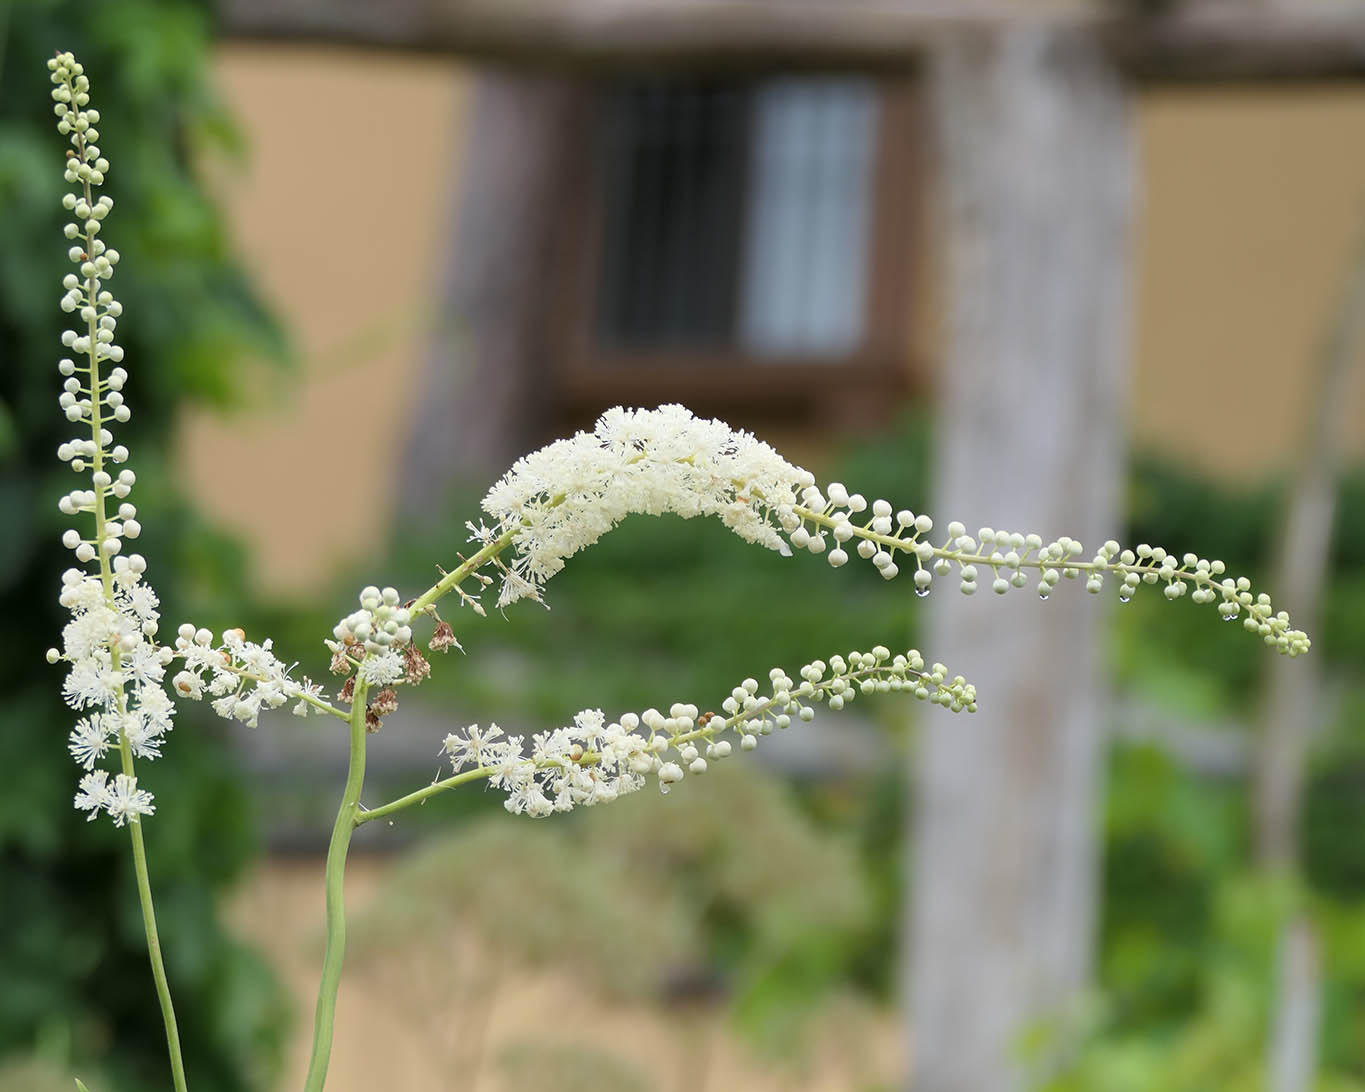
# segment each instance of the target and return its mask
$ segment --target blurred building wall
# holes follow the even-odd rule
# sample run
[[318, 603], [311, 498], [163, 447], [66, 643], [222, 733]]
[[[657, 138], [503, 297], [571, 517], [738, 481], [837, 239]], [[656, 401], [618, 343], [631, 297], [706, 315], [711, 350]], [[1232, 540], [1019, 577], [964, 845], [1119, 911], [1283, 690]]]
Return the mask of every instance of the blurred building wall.
[[[1299, 87], [1267, 84], [1257, 88], [1149, 91], [1140, 100], [1143, 200], [1134, 419], [1136, 442], [1188, 457], [1221, 476], [1251, 478], [1284, 466], [1304, 419], [1312, 355], [1336, 304], [1355, 242], [1365, 223], [1365, 84]], [[1365, 455], [1365, 390], [1355, 390], [1350, 456]]]
[[251, 392], [246, 410], [221, 416], [199, 413], [185, 419], [180, 438], [186, 474], [210, 515], [245, 539], [255, 552], [258, 575], [269, 589], [314, 590], [345, 565], [372, 555], [394, 506], [392, 485], [431, 311], [437, 300], [441, 246], [457, 201], [470, 78], [466, 71], [440, 59], [304, 47], [262, 48], [229, 45], [219, 50], [217, 82], [246, 139], [246, 161], [214, 166], [215, 177], [244, 259], [293, 338], [300, 370], [292, 383], [271, 375], [268, 387]]
[[[217, 77], [250, 146], [246, 164], [218, 172], [239, 246], [296, 338], [303, 371], [291, 389], [262, 391], [248, 411], [224, 418], [199, 415], [185, 420], [181, 436], [187, 476], [213, 517], [243, 536], [255, 550], [260, 580], [269, 588], [307, 592], [370, 551], [392, 508], [391, 489], [437, 285], [433, 281], [458, 192], [468, 115], [469, 70], [449, 60], [352, 50], [234, 44], [220, 47]], [[1365, 86], [1268, 86], [1148, 89], [1139, 100], [1143, 200], [1133, 424], [1135, 441], [1229, 478], [1253, 479], [1283, 465], [1296, 438], [1304, 402], [1303, 378], [1365, 212]], [[1353, 456], [1365, 456], [1365, 389], [1353, 394]], [[933, 346], [932, 330], [906, 331], [917, 347]]]

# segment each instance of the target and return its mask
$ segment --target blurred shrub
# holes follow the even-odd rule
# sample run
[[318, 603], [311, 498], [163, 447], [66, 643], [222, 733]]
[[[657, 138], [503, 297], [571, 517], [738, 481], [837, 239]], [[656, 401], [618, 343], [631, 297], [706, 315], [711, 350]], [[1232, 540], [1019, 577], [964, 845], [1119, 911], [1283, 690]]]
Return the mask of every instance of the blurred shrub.
[[[1250, 834], [1251, 790], [1247, 774], [1219, 780], [1185, 767], [1151, 747], [1117, 746], [1109, 783], [1100, 975], [1104, 999], [1093, 1034], [1073, 1067], [1049, 1089], [1058, 1092], [1096, 1088], [1127, 1090], [1263, 1089], [1279, 920], [1290, 897], [1308, 909], [1321, 935], [1325, 1009], [1319, 1090], [1365, 1090], [1365, 899], [1365, 853], [1357, 833], [1365, 821], [1365, 621], [1365, 468], [1356, 468], [1342, 482], [1323, 623], [1313, 649], [1325, 674], [1329, 730], [1314, 742], [1303, 803], [1301, 842], [1305, 889], [1296, 895], [1252, 877]], [[1261, 694], [1262, 659], [1235, 647], [1245, 635], [1150, 595], [1116, 611], [1113, 664], [1123, 687], [1179, 717], [1250, 723]], [[1130, 486], [1132, 539], [1224, 557], [1231, 570], [1264, 579], [1272, 558], [1285, 500], [1282, 482], [1234, 489], [1149, 458], [1137, 460]], [[1249, 730], [1243, 740], [1249, 757], [1257, 742]]]
[[728, 999], [740, 1020], [759, 1040], [792, 1052], [801, 1044], [803, 1020], [843, 984], [849, 938], [858, 936], [870, 911], [854, 844], [846, 835], [817, 828], [795, 805], [789, 792], [751, 765], [723, 764], [702, 777], [691, 778], [666, 800], [645, 791], [605, 808], [590, 809], [547, 823], [490, 816], [428, 843], [409, 855], [353, 930], [356, 964], [460, 952], [459, 936], [480, 938], [463, 960], [447, 955], [441, 966], [455, 980], [442, 988], [458, 994], [461, 978], [489, 972], [478, 964], [490, 949], [515, 966], [547, 965], [568, 970], [589, 994], [681, 1001], [695, 995]]
[[[72, 1078], [61, 1070], [38, 1058], [20, 1058], [16, 1057], [0, 1063], [0, 1092], [71, 1092], [75, 1086]], [[100, 1084], [99, 1078], [86, 1071], [81, 1077], [88, 1084]]]
[[[6, 762], [16, 772], [0, 802], [0, 880], [6, 928], [0, 932], [0, 1052], [40, 1049], [70, 1069], [99, 1065], [105, 1092], [165, 1086], [165, 1041], [146, 958], [126, 831], [82, 822], [70, 806], [77, 772], [65, 749], [72, 716], [58, 698], [60, 672], [42, 661], [65, 621], [55, 599], [61, 570], [69, 563], [56, 543], [65, 523], [54, 503], [70, 482], [53, 455], [72, 430], [57, 411], [61, 278], [68, 270], [62, 233], [62, 140], [55, 131], [45, 61], [58, 47], [76, 50], [90, 74], [112, 167], [107, 188], [117, 203], [108, 232], [125, 259], [115, 286], [128, 314], [120, 338], [126, 347], [134, 418], [122, 432], [134, 454], [146, 554], [168, 624], [232, 595], [241, 560], [228, 545], [202, 527], [175, 489], [165, 454], [176, 408], [187, 399], [224, 399], [236, 386], [243, 357], [277, 353], [281, 343], [228, 252], [224, 228], [192, 167], [200, 151], [225, 148], [231, 130], [205, 82], [209, 25], [205, 8], [188, 0], [114, 0], [100, 5], [31, 0], [6, 7], [0, 35], [0, 386], [0, 494], [7, 520], [0, 547], [0, 601], [14, 624], [4, 629]], [[217, 920], [214, 896], [239, 872], [254, 848], [246, 795], [214, 730], [185, 716], [154, 776], [160, 814], [146, 831], [160, 922], [189, 1071], [204, 1092], [260, 1087], [278, 1050], [281, 996], [262, 962], [228, 937]]]
[[555, 1043], [534, 1042], [516, 1044], [505, 1049], [499, 1057], [499, 1067], [505, 1079], [503, 1087], [509, 1092], [530, 1088], [553, 1088], [561, 1092], [655, 1092], [656, 1083], [633, 1065], [612, 1055], [571, 1042]]
[[[1212, 481], [1181, 466], [1149, 455], [1135, 459], [1129, 485], [1129, 541], [1159, 544], [1178, 553], [1188, 549], [1225, 560], [1231, 573], [1246, 574], [1273, 594], [1267, 583], [1286, 502], [1283, 482], [1273, 480], [1255, 485], [1231, 485]], [[1246, 655], [1241, 626], [1209, 625], [1208, 613], [1155, 595], [1138, 595], [1118, 612], [1114, 664], [1121, 682], [1142, 690], [1171, 689], [1201, 705], [1246, 712], [1259, 700], [1262, 657]], [[1365, 467], [1354, 467], [1341, 481], [1331, 552], [1330, 590], [1320, 631], [1313, 634], [1314, 654], [1339, 673], [1359, 675], [1358, 665], [1365, 661]]]

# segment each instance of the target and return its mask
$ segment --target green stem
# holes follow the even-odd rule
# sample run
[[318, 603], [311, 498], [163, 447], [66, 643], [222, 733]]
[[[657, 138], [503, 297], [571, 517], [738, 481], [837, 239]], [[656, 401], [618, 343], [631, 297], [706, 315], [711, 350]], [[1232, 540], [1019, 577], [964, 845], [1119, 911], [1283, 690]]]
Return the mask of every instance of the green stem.
[[326, 859], [325, 886], [327, 930], [323, 969], [319, 987], [312, 1050], [303, 1092], [323, 1092], [332, 1044], [336, 1002], [345, 950], [346, 930], [343, 886], [345, 865], [363, 786], [366, 756], [366, 682], [357, 681], [350, 713], [350, 750], [348, 774], [343, 797], [334, 826]]
[[362, 810], [356, 814], [353, 821], [356, 826], [385, 817], [446, 790], [474, 781], [489, 778], [497, 771], [493, 768], [479, 767], [433, 783], [382, 806], [371, 810]]
[[478, 551], [442, 577], [443, 578], [412, 602], [410, 609], [414, 616], [424, 611], [459, 585], [470, 575], [504, 550], [512, 541], [515, 536], [515, 530], [508, 530], [498, 537], [487, 543]]
[[141, 826], [139, 821], [131, 821], [128, 825], [130, 829], [138, 891], [149, 955], [165, 1028], [175, 1092], [187, 1092], [187, 1084], [178, 1033], [178, 1028], [160, 947]]

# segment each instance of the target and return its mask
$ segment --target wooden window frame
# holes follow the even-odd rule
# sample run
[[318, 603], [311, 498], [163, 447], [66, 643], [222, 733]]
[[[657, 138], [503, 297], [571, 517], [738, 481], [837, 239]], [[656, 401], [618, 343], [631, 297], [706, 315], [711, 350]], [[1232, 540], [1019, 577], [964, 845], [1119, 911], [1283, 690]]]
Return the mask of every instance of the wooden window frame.
[[910, 75], [872, 75], [878, 99], [878, 110], [864, 340], [855, 351], [837, 356], [756, 356], [739, 350], [693, 349], [654, 350], [601, 344], [597, 335], [603, 216], [599, 157], [593, 151], [598, 88], [587, 83], [575, 93], [560, 152], [562, 185], [556, 226], [550, 244], [550, 302], [543, 359], [548, 408], [557, 416], [578, 420], [617, 403], [646, 406], [677, 400], [700, 412], [734, 412], [736, 400], [742, 401], [749, 416], [781, 415], [822, 419], [886, 417], [906, 396], [922, 388], [923, 372], [912, 351], [918, 296], [912, 283], [916, 237], [920, 226], [923, 167], [919, 83]]

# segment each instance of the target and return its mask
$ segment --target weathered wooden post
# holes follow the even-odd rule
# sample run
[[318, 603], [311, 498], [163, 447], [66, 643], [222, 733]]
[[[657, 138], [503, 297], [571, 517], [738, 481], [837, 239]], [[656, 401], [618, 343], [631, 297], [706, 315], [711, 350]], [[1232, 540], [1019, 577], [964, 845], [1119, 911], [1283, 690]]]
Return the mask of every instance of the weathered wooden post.
[[[938, 518], [1052, 536], [1070, 532], [1093, 550], [1117, 528], [1123, 464], [1128, 294], [1132, 276], [1129, 242], [1134, 186], [1128, 91], [1097, 39], [1087, 32], [1035, 25], [973, 30], [947, 36], [931, 51], [931, 96], [938, 135], [948, 302], [935, 491]], [[1104, 611], [1078, 587], [1066, 587], [1044, 604], [1027, 588], [989, 604], [948, 593], [935, 598], [925, 648], [978, 683], [982, 711], [964, 725], [926, 718], [915, 780], [908, 968], [914, 1092], [1005, 1092], [1029, 1086], [1019, 1042], [1044, 1016], [1061, 1022], [1090, 974], [1096, 903], [1097, 821], [1104, 725], [1101, 635]]]

